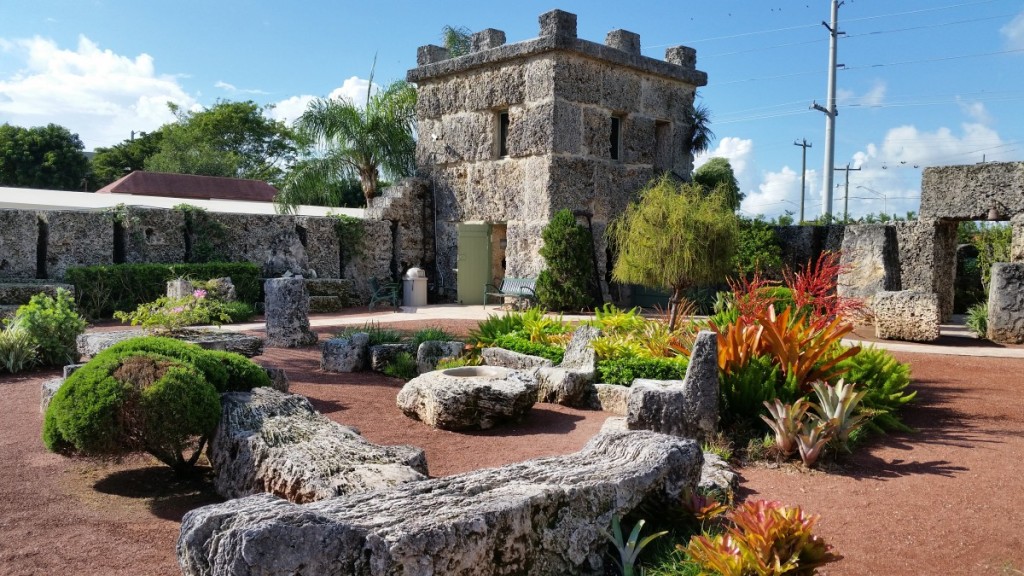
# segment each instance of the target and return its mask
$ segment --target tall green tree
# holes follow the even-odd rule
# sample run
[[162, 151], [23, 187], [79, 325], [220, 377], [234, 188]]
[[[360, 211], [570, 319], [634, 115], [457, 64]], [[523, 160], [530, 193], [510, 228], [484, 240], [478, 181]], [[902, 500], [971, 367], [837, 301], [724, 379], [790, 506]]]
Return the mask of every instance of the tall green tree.
[[396, 179], [410, 175], [415, 168], [415, 141], [413, 137], [416, 96], [415, 87], [403, 81], [397, 81], [374, 93], [371, 74], [366, 100], [362, 106], [348, 100], [323, 98], [312, 101], [296, 123], [299, 134], [315, 147], [290, 176], [276, 200], [282, 209], [288, 210], [298, 205], [322, 200], [326, 189], [341, 180], [358, 178], [367, 205], [378, 193], [382, 174], [387, 178]]
[[29, 128], [14, 126], [6, 123], [0, 126], [0, 186], [64, 190], [82, 190], [86, 187], [89, 163], [83, 152], [84, 147], [77, 134], [71, 133], [67, 128], [52, 123], [45, 126]]
[[261, 180], [278, 185], [296, 158], [297, 146], [295, 134], [286, 124], [268, 117], [271, 106], [261, 106], [252, 101], [238, 102], [220, 100], [210, 108], [198, 111], [187, 111], [172, 103], [167, 104], [178, 120], [174, 123], [165, 125], [162, 129], [163, 137], [158, 152], [145, 161], [146, 170], [154, 171], [243, 178]]
[[618, 254], [611, 275], [615, 281], [671, 290], [670, 306], [671, 328], [674, 329], [677, 309], [686, 288], [720, 282], [730, 271], [739, 235], [738, 220], [725, 198], [720, 193], [706, 194], [698, 184], [677, 184], [667, 176], [648, 185], [640, 195], [609, 228], [609, 237]]
[[158, 152], [163, 138], [162, 130], [143, 132], [136, 137], [131, 138], [113, 146], [96, 148], [91, 164], [92, 168], [92, 182], [97, 189], [115, 181], [133, 171], [145, 169], [145, 161]]
[[734, 211], [739, 209], [742, 199], [746, 196], [741, 191], [733, 169], [728, 159], [723, 157], [713, 157], [695, 171], [693, 177], [694, 182], [702, 186], [706, 194], [716, 192], [722, 194]]
[[550, 310], [570, 310], [577, 311], [594, 305], [592, 283], [595, 277], [593, 254], [593, 243], [589, 229], [578, 223], [570, 210], [564, 208], [556, 214], [542, 232], [543, 245], [539, 252], [541, 256], [545, 258], [546, 266], [539, 276], [536, 283], [536, 292], [541, 305]]

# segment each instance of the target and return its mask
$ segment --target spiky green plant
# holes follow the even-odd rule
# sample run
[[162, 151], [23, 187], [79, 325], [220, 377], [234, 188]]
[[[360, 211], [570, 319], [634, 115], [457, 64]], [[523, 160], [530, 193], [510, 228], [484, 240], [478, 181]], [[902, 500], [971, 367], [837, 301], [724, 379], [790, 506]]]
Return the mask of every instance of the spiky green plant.
[[857, 354], [840, 362], [839, 367], [844, 370], [844, 377], [847, 381], [856, 383], [866, 393], [860, 405], [871, 414], [871, 420], [866, 425], [867, 429], [877, 432], [888, 430], [911, 431], [911, 429], [900, 421], [898, 414], [901, 408], [916, 397], [916, 391], [908, 391], [911, 381], [910, 366], [895, 359], [887, 350], [870, 347], [865, 347]]
[[854, 383], [847, 383], [842, 379], [834, 386], [821, 382], [812, 383], [812, 387], [818, 399], [818, 404], [812, 404], [812, 408], [823, 422], [828, 422], [832, 424], [834, 442], [843, 450], [849, 452], [848, 441], [851, 433], [865, 423], [866, 416], [862, 414], [855, 414], [867, 392], [863, 390], [856, 391]]
[[966, 323], [967, 328], [972, 332], [980, 339], [987, 339], [987, 324], [988, 312], [987, 301], [983, 301], [975, 304], [970, 307], [967, 312]]
[[654, 540], [668, 533], [666, 530], [652, 534], [640, 539], [640, 534], [645, 523], [643, 519], [639, 520], [634, 526], [627, 540], [624, 541], [619, 516], [612, 516], [612, 533], [602, 530], [602, 534], [612, 543], [619, 556], [617, 563], [622, 572], [623, 576], [634, 576], [636, 572], [635, 564], [641, 551]]

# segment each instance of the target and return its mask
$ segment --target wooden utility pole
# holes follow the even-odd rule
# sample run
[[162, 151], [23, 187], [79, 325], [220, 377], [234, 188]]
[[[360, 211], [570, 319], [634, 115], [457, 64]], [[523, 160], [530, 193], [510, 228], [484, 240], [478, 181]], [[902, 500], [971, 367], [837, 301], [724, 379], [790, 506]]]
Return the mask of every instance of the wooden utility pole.
[[848, 208], [849, 190], [849, 173], [852, 171], [860, 171], [862, 168], [851, 168], [849, 163], [844, 167], [835, 167], [834, 170], [839, 171], [845, 171], [845, 185], [844, 208], [844, 224], [849, 222]]
[[798, 224], [804, 223], [805, 215], [806, 163], [807, 149], [813, 146], [804, 139], [803, 138], [800, 142], [794, 142], [794, 145], [802, 147], [802, 160], [801, 183], [800, 217]]

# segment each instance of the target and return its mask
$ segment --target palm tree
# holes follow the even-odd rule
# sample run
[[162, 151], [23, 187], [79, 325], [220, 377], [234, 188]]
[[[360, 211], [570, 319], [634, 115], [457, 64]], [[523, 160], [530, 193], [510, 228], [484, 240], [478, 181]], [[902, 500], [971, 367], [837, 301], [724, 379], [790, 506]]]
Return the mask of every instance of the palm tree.
[[695, 104], [692, 109], [691, 114], [691, 135], [690, 139], [691, 153], [696, 156], [703, 152], [707, 151], [715, 137], [715, 135], [710, 128], [710, 121], [711, 115], [710, 110], [705, 104]]
[[346, 99], [323, 98], [312, 101], [296, 123], [300, 136], [320, 147], [322, 151], [298, 163], [275, 200], [285, 211], [305, 203], [332, 205], [339, 180], [358, 177], [367, 205], [378, 193], [381, 174], [392, 180], [411, 175], [415, 166], [415, 141], [413, 137], [416, 95], [415, 87], [403, 81], [397, 81], [374, 93], [371, 73], [365, 106], [361, 107]]

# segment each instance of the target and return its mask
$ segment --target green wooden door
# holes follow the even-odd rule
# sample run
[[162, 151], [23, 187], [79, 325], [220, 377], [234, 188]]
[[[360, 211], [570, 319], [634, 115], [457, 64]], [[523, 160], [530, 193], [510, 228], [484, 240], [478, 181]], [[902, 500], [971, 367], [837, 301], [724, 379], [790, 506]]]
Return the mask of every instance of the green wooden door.
[[491, 281], [490, 225], [485, 223], [458, 223], [457, 257], [457, 298], [460, 304], [484, 304], [485, 285]]

